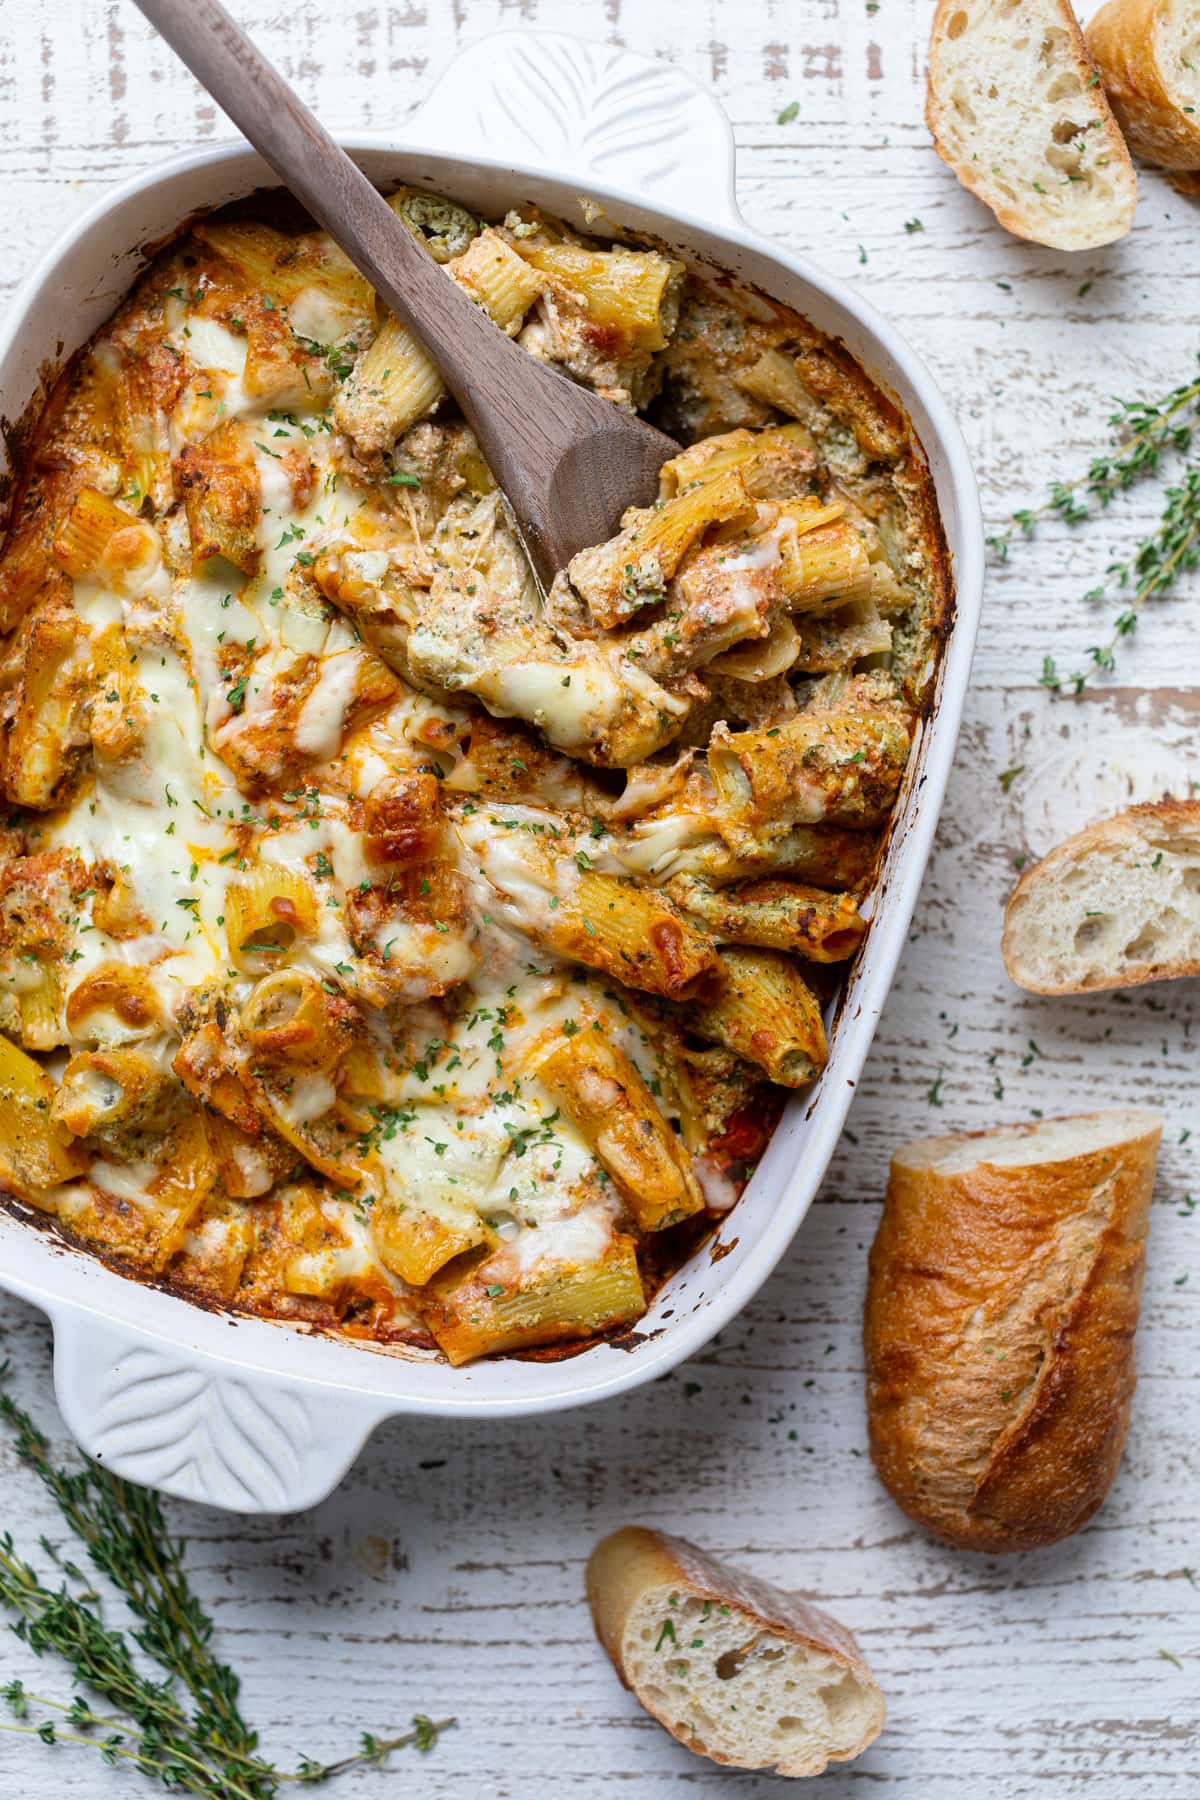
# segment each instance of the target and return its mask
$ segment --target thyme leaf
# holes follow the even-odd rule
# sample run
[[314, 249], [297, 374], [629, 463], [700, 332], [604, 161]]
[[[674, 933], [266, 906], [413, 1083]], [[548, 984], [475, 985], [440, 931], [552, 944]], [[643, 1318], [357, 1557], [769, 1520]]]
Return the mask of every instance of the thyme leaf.
[[[44, 1579], [16, 1550], [10, 1533], [0, 1534], [0, 1605], [11, 1614], [11, 1629], [36, 1657], [51, 1651], [66, 1663], [79, 1690], [67, 1701], [30, 1693], [21, 1680], [10, 1680], [0, 1691], [13, 1717], [0, 1731], [92, 1748], [107, 1764], [128, 1763], [153, 1782], [214, 1800], [273, 1800], [283, 1783], [315, 1785], [360, 1766], [382, 1765], [392, 1751], [410, 1747], [424, 1753], [453, 1722], [415, 1714], [410, 1730], [387, 1738], [364, 1733], [359, 1750], [330, 1764], [302, 1758], [296, 1770], [281, 1770], [258, 1752], [258, 1736], [242, 1716], [238, 1675], [213, 1650], [213, 1623], [189, 1584], [184, 1564], [184, 1542], [170, 1535], [157, 1494], [131, 1485], [88, 1461], [75, 1472], [55, 1467], [46, 1437], [11, 1397], [0, 1391], [0, 1420], [11, 1432], [16, 1455], [38, 1476], [93, 1565], [124, 1597], [137, 1623], [126, 1633], [104, 1623], [101, 1601], [80, 1567], [44, 1538], [41, 1547], [56, 1566], [57, 1587]], [[135, 1647], [154, 1661], [162, 1676], [145, 1675], [134, 1653]], [[95, 1696], [114, 1710], [98, 1711]]]
[[[1084, 474], [1069, 482], [1054, 481], [1043, 503], [1015, 511], [1003, 529], [987, 539], [996, 561], [1006, 562], [1013, 542], [1033, 537], [1039, 524], [1053, 516], [1072, 527], [1086, 523], [1108, 507], [1115, 495], [1159, 474], [1167, 457], [1190, 458], [1200, 411], [1200, 378], [1181, 384], [1156, 401], [1119, 402], [1107, 421], [1111, 435], [1110, 447], [1093, 458]], [[1127, 558], [1110, 562], [1101, 581], [1083, 596], [1092, 605], [1115, 593], [1122, 602], [1105, 638], [1085, 648], [1086, 663], [1070, 674], [1061, 673], [1054, 656], [1045, 655], [1038, 683], [1054, 694], [1078, 695], [1097, 674], [1113, 672], [1120, 643], [1135, 632], [1144, 603], [1167, 594], [1183, 574], [1200, 567], [1200, 464], [1188, 459], [1177, 482], [1164, 488], [1159, 521]]]

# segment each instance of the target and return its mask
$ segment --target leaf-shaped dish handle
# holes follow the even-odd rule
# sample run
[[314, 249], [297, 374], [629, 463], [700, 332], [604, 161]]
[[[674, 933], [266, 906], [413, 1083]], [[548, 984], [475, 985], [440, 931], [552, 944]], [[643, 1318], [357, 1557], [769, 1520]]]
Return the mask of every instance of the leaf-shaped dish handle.
[[411, 129], [422, 145], [461, 155], [465, 146], [477, 146], [491, 159], [538, 166], [551, 176], [628, 188], [662, 208], [689, 213], [713, 224], [740, 223], [734, 191], [735, 152], [729, 121], [720, 106], [693, 78], [671, 65], [612, 46], [551, 32], [500, 32], [475, 43], [459, 56], [411, 120]]
[[105, 1468], [126, 1479], [183, 1498], [245, 1513], [300, 1511], [317, 1504], [337, 1486], [383, 1411], [359, 1395], [309, 1391], [306, 1383], [252, 1369], [244, 1380], [233, 1363], [166, 1344], [127, 1325], [63, 1308], [55, 1320], [54, 1388], [65, 1423], [83, 1450]]

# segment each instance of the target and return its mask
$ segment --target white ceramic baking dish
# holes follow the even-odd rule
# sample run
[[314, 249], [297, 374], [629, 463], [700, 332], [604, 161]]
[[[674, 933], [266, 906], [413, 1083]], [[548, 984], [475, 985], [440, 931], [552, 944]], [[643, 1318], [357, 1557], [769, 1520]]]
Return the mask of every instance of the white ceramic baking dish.
[[[860, 295], [749, 230], [736, 209], [731, 129], [715, 101], [678, 69], [556, 34], [520, 32], [484, 39], [460, 57], [396, 142], [364, 137], [346, 143], [368, 175], [386, 189], [402, 181], [441, 190], [491, 214], [528, 199], [590, 229], [648, 231], [688, 256], [717, 263], [794, 307], [843, 343], [909, 414], [929, 459], [953, 562], [957, 609], [938, 677], [936, 710], [922, 731], [898, 811], [875, 918], [838, 1015], [829, 1064], [816, 1090], [792, 1101], [746, 1192], [718, 1234], [662, 1291], [636, 1334], [551, 1364], [505, 1359], [454, 1369], [422, 1352], [387, 1354], [266, 1321], [214, 1313], [120, 1275], [48, 1233], [0, 1212], [0, 1283], [44, 1309], [54, 1323], [56, 1396], [68, 1426], [87, 1453], [131, 1480], [234, 1510], [287, 1511], [311, 1506], [332, 1491], [377, 1423], [391, 1414], [518, 1416], [605, 1399], [662, 1374], [698, 1349], [745, 1305], [777, 1263], [807, 1212], [837, 1140], [897, 963], [920, 885], [954, 751], [981, 601], [983, 536], [975, 483], [961, 435], [921, 363]], [[275, 183], [264, 163], [241, 143], [177, 157], [123, 184], [78, 220], [22, 286], [0, 331], [0, 404], [7, 419], [20, 417], [44, 374], [104, 323], [140, 272], [145, 251], [193, 212]]]

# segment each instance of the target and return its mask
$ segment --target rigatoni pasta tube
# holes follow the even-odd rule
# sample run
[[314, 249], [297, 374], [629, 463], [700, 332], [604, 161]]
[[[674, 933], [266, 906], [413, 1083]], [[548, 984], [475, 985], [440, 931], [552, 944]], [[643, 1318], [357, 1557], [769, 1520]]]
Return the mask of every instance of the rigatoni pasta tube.
[[36, 1202], [49, 1189], [85, 1171], [91, 1159], [51, 1113], [57, 1087], [41, 1065], [0, 1035], [0, 1179], [21, 1197]]
[[363, 451], [374, 452], [388, 449], [408, 427], [431, 411], [446, 391], [439, 372], [405, 326], [395, 315], [389, 313], [339, 394], [334, 409], [335, 422]]
[[782, 508], [779, 530], [780, 560], [778, 583], [789, 611], [798, 613], [830, 609], [869, 595], [874, 580], [866, 543], [861, 534], [844, 518], [829, 518], [827, 507], [817, 514], [803, 502]]
[[467, 1251], [496, 1242], [494, 1234], [471, 1206], [439, 1193], [412, 1194], [399, 1191], [389, 1175], [371, 1210], [371, 1235], [379, 1255], [385, 1266], [411, 1286], [423, 1286], [448, 1262]]
[[799, 420], [814, 424], [820, 419], [821, 403], [801, 378], [794, 360], [779, 350], [768, 350], [752, 366], [735, 377], [737, 384], [755, 397]]
[[368, 313], [372, 295], [368, 282], [336, 246], [314, 233], [298, 239], [255, 221], [202, 220], [193, 227], [194, 235], [230, 265], [249, 290], [275, 304], [292, 302], [305, 287], [317, 286], [351, 312]]
[[155, 375], [150, 363], [134, 356], [126, 356], [113, 390], [113, 413], [124, 466], [129, 479], [129, 500], [137, 507], [148, 501], [155, 514], [168, 513], [175, 499], [171, 459], [170, 431], [167, 416], [155, 388]]
[[650, 1233], [703, 1209], [703, 1195], [686, 1150], [664, 1120], [638, 1070], [626, 1053], [598, 1030], [586, 1028], [557, 1042], [536, 1064], [537, 1077], [582, 1134], [602, 1166], [616, 1182], [639, 1229]]
[[550, 915], [544, 934], [549, 945], [566, 957], [614, 976], [627, 986], [673, 999], [686, 999], [702, 988], [716, 970], [716, 951], [710, 938], [686, 920], [666, 897], [653, 889], [637, 886], [631, 879], [587, 871], [582, 873], [570, 899]]
[[161, 1004], [145, 970], [118, 962], [102, 962], [73, 987], [66, 1003], [65, 1015], [67, 1027], [76, 1040], [100, 1043], [123, 1042], [147, 1036], [160, 1025], [162, 1014]]
[[519, 253], [557, 289], [583, 308], [594, 323], [621, 332], [630, 348], [652, 351], [662, 349], [668, 340], [664, 314], [674, 277], [682, 266], [655, 252], [639, 252], [620, 247], [602, 251], [571, 243], [542, 244], [518, 241]]
[[40, 613], [29, 623], [24, 644], [24, 661], [16, 691], [15, 712], [11, 695], [5, 697], [9, 736], [3, 742], [4, 791], [16, 804], [43, 811], [57, 805], [88, 744], [87, 707], [92, 682], [91, 641], [87, 626], [74, 613], [58, 608]]
[[[403, 432], [432, 410], [447, 392], [438, 369], [402, 323], [389, 312], [340, 393], [335, 408], [335, 422], [362, 450], [373, 452], [387, 450]], [[447, 271], [503, 331], [515, 331], [543, 285], [495, 231], [488, 230], [475, 239], [461, 257], [446, 265]]]
[[825, 820], [864, 829], [883, 822], [895, 797], [908, 757], [911, 737], [901, 716], [883, 711], [811, 711], [798, 714], [778, 727], [732, 734], [722, 725], [714, 730], [708, 753], [708, 765], [726, 815], [736, 826], [812, 824]]
[[463, 1272], [460, 1264], [451, 1264], [426, 1287], [425, 1323], [453, 1367], [483, 1355], [531, 1348], [553, 1342], [588, 1336], [641, 1317], [645, 1304], [634, 1238], [617, 1234], [597, 1259], [575, 1263], [547, 1259], [524, 1271], [505, 1250], [483, 1257]]
[[736, 849], [714, 837], [699, 847], [686, 858], [687, 870], [718, 886], [768, 872], [786, 873], [808, 884], [828, 890], [862, 889], [872, 874], [879, 847], [875, 834], [827, 825], [799, 826], [773, 833], [740, 833]]
[[242, 879], [230, 884], [226, 897], [225, 928], [230, 951], [236, 961], [254, 969], [271, 968], [273, 959], [291, 947], [296, 938], [314, 934], [317, 924], [317, 904], [312, 887], [301, 874], [282, 865], [260, 863]]
[[214, 1111], [206, 1111], [204, 1115], [209, 1141], [210, 1152], [224, 1196], [231, 1199], [256, 1198], [268, 1193], [277, 1181], [296, 1168], [296, 1156], [292, 1147], [264, 1125], [252, 1136], [241, 1130], [233, 1122]]
[[363, 1185], [367, 1172], [358, 1148], [359, 1131], [348, 1122], [337, 1105], [335, 1085], [325, 1073], [292, 1074], [263, 1067], [246, 1069], [244, 1083], [253, 1100], [278, 1135], [294, 1148], [311, 1166], [343, 1187], [358, 1189]]
[[261, 481], [251, 455], [234, 422], [218, 428], [203, 444], [186, 444], [177, 459], [178, 479], [183, 492], [193, 563], [197, 565], [220, 555], [246, 575], [257, 574], [260, 565]]
[[49, 1050], [68, 1040], [60, 1021], [60, 994], [58, 977], [53, 966], [24, 962], [19, 977], [20, 985], [15, 996], [20, 1022], [20, 1039], [25, 1048], [40, 1051]]
[[53, 543], [53, 553], [57, 562], [74, 580], [94, 580], [122, 592], [138, 577], [156, 569], [161, 557], [161, 542], [154, 526], [124, 510], [93, 487], [81, 487]]
[[494, 324], [507, 332], [522, 321], [543, 288], [543, 281], [496, 231], [488, 227], [474, 239], [465, 252], [450, 265], [453, 277], [483, 309]]
[[651, 508], [625, 513], [621, 534], [606, 543], [583, 550], [568, 565], [568, 579], [587, 604], [593, 623], [604, 629], [611, 629], [634, 615], [641, 607], [663, 598], [666, 583], [675, 573], [687, 550], [709, 526], [753, 513], [753, 506], [738, 470], [729, 468], [708, 481], [701, 482]]
[[691, 1005], [683, 1017], [690, 1032], [712, 1039], [763, 1069], [772, 1081], [786, 1087], [800, 1087], [815, 1079], [827, 1060], [827, 1044], [818, 1002], [791, 961], [785, 955], [765, 950], [728, 949], [720, 952], [721, 984], [715, 1000]]
[[811, 434], [799, 423], [753, 431], [743, 428], [698, 441], [664, 464], [660, 472], [660, 498], [669, 499], [696, 482], [710, 480], [729, 470], [736, 470], [753, 499], [786, 494], [814, 471], [818, 459]]
[[115, 1128], [156, 1124], [154, 1114], [170, 1104], [173, 1087], [152, 1054], [131, 1046], [112, 1047], [78, 1052], [68, 1061], [52, 1107], [54, 1118], [76, 1136], [104, 1135]]
[[820, 964], [841, 961], [853, 954], [867, 928], [852, 894], [826, 892], [798, 883], [768, 878], [718, 890], [693, 877], [679, 876], [668, 885], [672, 898], [720, 941], [779, 949]]
[[314, 975], [292, 968], [274, 971], [259, 981], [241, 1011], [240, 1024], [253, 1061], [274, 1065], [327, 1070], [342, 1062], [351, 1043], [358, 1017], [355, 1009], [338, 995], [330, 993]]
[[196, 1112], [183, 1120], [172, 1135], [159, 1172], [148, 1186], [147, 1193], [155, 1221], [155, 1233], [149, 1258], [152, 1268], [162, 1269], [181, 1248], [189, 1228], [203, 1208], [215, 1185], [216, 1171], [208, 1140], [207, 1121], [203, 1112]]

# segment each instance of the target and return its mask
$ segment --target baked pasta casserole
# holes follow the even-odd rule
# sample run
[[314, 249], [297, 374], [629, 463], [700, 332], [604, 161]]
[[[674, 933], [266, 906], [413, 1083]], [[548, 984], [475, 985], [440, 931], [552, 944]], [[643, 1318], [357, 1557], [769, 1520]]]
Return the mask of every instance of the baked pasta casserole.
[[847, 356], [794, 313], [654, 249], [591, 241], [527, 207], [489, 224], [437, 196], [402, 190], [391, 202], [450, 278], [529, 352], [625, 407], [643, 409], [687, 446], [662, 469], [660, 497], [539, 592], [478, 447], [424, 354], [330, 241], [270, 199], [192, 222], [60, 379], [32, 436], [0, 565], [0, 772], [7, 803], [0, 847], [0, 1173], [7, 1195], [128, 1272], [208, 1302], [467, 1359], [583, 1340], [630, 1326], [712, 1217], [732, 1205], [778, 1114], [778, 1091], [813, 1082], [827, 1055], [822, 1010], [860, 939], [879, 845], [930, 687], [948, 586], [929, 475], [907, 424]]

